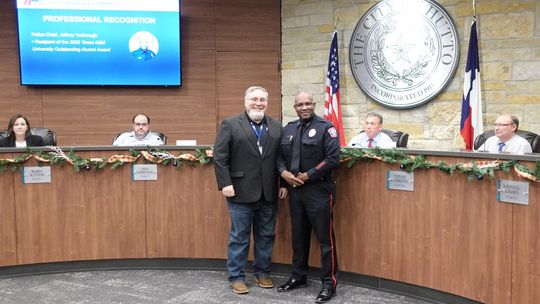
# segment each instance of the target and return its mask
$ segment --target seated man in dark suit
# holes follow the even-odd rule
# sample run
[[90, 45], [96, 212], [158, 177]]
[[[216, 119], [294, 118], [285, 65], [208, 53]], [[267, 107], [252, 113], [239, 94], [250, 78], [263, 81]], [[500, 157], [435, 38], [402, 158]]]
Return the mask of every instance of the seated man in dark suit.
[[503, 114], [496, 119], [495, 130], [495, 135], [487, 139], [483, 145], [479, 147], [478, 151], [486, 151], [492, 153], [500, 153], [504, 152], [508, 153], [519, 154], [532, 153], [532, 149], [530, 144], [528, 141], [516, 134], [519, 126], [519, 121], [517, 117], [509, 114]]
[[132, 124], [133, 130], [132, 132], [126, 132], [122, 134], [114, 141], [113, 145], [118, 146], [160, 146], [164, 144], [163, 140], [156, 134], [149, 131], [150, 119], [147, 115], [141, 113], [136, 115], [132, 118], [133, 126]]
[[12, 116], [8, 124], [8, 136], [0, 140], [0, 147], [22, 147], [43, 146], [43, 142], [41, 137], [30, 133], [30, 124], [27, 118], [21, 114], [17, 114]]

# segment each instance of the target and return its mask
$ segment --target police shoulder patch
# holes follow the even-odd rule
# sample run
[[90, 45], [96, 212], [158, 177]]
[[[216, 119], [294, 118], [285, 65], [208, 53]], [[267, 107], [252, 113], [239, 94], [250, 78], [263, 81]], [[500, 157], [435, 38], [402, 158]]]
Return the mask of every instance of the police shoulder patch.
[[332, 138], [336, 138], [337, 136], [337, 131], [335, 127], [329, 127], [331, 128], [327, 128], [329, 129], [327, 130], [329, 134]]

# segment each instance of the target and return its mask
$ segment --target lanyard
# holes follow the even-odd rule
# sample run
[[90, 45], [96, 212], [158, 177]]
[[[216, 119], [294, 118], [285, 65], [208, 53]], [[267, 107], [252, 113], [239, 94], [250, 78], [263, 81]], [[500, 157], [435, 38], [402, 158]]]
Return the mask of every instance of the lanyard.
[[256, 137], [257, 137], [257, 141], [259, 141], [261, 137], [263, 132], [264, 132], [264, 124], [262, 123], [259, 130], [257, 130], [256, 125], [252, 122], [250, 122], [252, 128], [254, 132]]
[[252, 128], [257, 138], [257, 145], [261, 154], [262, 154], [262, 147], [260, 143], [260, 140], [264, 132], [265, 128], [265, 127], [264, 123], [261, 123], [260, 128], [258, 131], [256, 125], [252, 122], [250, 122]]

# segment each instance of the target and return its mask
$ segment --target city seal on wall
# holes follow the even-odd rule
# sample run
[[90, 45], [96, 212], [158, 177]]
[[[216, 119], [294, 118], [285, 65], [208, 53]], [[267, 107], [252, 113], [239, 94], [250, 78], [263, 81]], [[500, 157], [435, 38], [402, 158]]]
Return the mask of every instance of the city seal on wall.
[[352, 34], [349, 51], [350, 66], [355, 79], [360, 87], [366, 94], [379, 103], [390, 108], [403, 109], [417, 107], [435, 98], [447, 85], [458, 66], [460, 50], [456, 27], [452, 19], [439, 4], [431, 0], [383, 0], [372, 7], [361, 17]]

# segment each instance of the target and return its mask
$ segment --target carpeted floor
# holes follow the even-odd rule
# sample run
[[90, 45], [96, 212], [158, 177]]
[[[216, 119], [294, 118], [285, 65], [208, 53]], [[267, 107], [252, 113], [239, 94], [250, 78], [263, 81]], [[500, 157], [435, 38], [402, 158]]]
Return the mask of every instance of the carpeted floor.
[[[225, 272], [219, 271], [184, 270], [123, 270], [121, 271], [92, 271], [28, 276], [0, 279], [0, 303], [33, 304], [42, 303], [69, 304], [94, 303], [112, 304], [121, 303], [135, 303], [140, 304], [153, 303], [217, 303], [221, 304], [230, 303], [298, 304], [313, 303], [320, 288], [320, 281], [309, 280], [308, 287], [284, 293], [278, 293], [275, 288], [271, 289], [263, 289], [255, 285], [249, 273], [247, 281], [250, 293], [243, 295], [237, 295], [233, 293], [227, 281]], [[337, 294], [329, 303], [395, 304], [428, 304], [428, 302], [408, 297], [350, 285], [340, 284], [337, 290]], [[278, 285], [285, 282], [287, 278], [283, 276], [274, 276], [274, 284]]]

